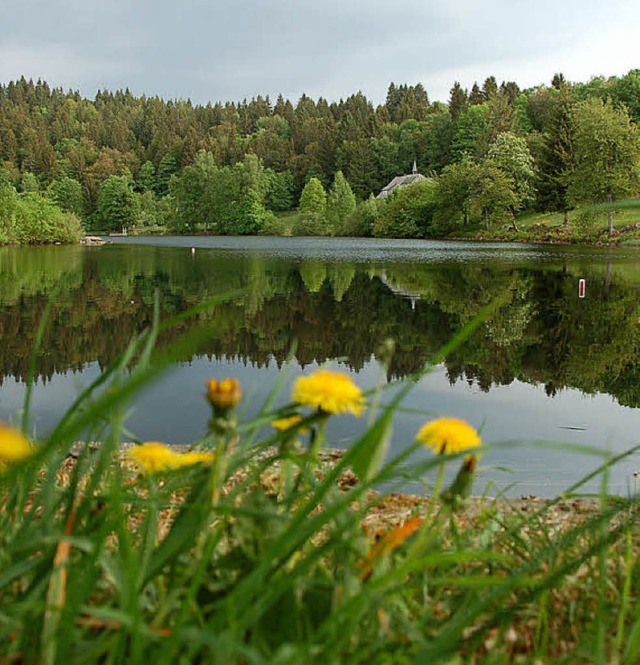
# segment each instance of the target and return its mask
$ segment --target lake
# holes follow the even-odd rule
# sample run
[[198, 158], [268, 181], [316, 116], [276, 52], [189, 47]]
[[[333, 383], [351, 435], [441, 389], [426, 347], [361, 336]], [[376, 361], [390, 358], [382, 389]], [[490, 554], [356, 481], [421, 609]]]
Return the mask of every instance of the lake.
[[[126, 238], [101, 247], [0, 247], [0, 419], [17, 422], [24, 397], [29, 358], [39, 320], [49, 298], [54, 297], [53, 313], [37, 363], [37, 382], [33, 398], [33, 428], [45, 437], [78, 393], [152, 321], [155, 294], [159, 295], [162, 319], [223, 294], [236, 294], [164, 338], [163, 343], [196, 326], [206, 326], [207, 338], [199, 351], [184, 358], [133, 403], [126, 427], [140, 439], [190, 444], [204, 433], [209, 412], [203, 396], [206, 379], [238, 376], [245, 392], [245, 418], [256, 412], [294, 349], [280, 403], [286, 403], [293, 378], [323, 364], [349, 371], [363, 388], [409, 376], [433, 362], [442, 347], [489, 303], [499, 302], [497, 310], [467, 340], [415, 384], [395, 420], [392, 447], [398, 451], [409, 442], [426, 419], [441, 415], [462, 417], [481, 429], [485, 444], [517, 439], [518, 445], [496, 447], [483, 456], [476, 490], [505, 491], [509, 495], [554, 496], [598, 465], [599, 456], [550, 448], [542, 442], [584, 446], [617, 454], [638, 443], [640, 427], [640, 249], [361, 239], [177, 237]], [[612, 468], [610, 490], [624, 495], [633, 491], [640, 460], [636, 454]], [[329, 430], [334, 446], [343, 446], [363, 429], [362, 420], [346, 416], [333, 419]], [[386, 339], [395, 341], [395, 352], [385, 374], [376, 359]], [[585, 298], [578, 297], [580, 279], [585, 280]], [[598, 491], [598, 481], [592, 482], [588, 491]]]

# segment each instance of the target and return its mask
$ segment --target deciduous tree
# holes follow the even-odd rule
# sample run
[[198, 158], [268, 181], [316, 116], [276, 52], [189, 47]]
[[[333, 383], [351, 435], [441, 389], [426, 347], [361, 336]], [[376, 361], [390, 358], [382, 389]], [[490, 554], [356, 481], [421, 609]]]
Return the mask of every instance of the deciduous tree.
[[119, 231], [123, 229], [133, 227], [137, 224], [140, 211], [140, 206], [138, 196], [133, 189], [133, 184], [130, 175], [110, 176], [100, 187], [95, 215], [95, 222], [100, 228], [109, 231]]
[[515, 191], [513, 179], [509, 176], [492, 160], [486, 159], [479, 167], [472, 183], [470, 212], [480, 217], [488, 228], [492, 222], [501, 219], [511, 219], [514, 229], [518, 231], [512, 211], [518, 204], [518, 197]]
[[640, 139], [637, 127], [631, 123], [627, 112], [599, 99], [591, 99], [575, 105], [572, 115], [573, 130], [575, 135], [573, 162], [569, 183], [568, 195], [570, 200], [577, 202], [584, 201], [608, 204], [608, 227], [609, 235], [613, 235], [613, 204], [615, 200], [637, 192], [640, 180]]
[[498, 135], [490, 147], [488, 153], [489, 159], [508, 176], [512, 179], [515, 193], [517, 197], [517, 203], [513, 210], [514, 213], [532, 202], [534, 191], [533, 184], [535, 177], [534, 160], [525, 141], [511, 132], [505, 132]]
[[435, 190], [433, 182], [429, 180], [424, 180], [412, 184], [399, 190], [391, 195], [381, 209], [379, 216], [373, 227], [373, 234], [378, 237], [419, 238], [429, 235], [434, 208]]
[[450, 231], [461, 223], [466, 226], [469, 222], [472, 188], [478, 167], [470, 158], [468, 156], [460, 162], [447, 166], [436, 180], [435, 195], [434, 225], [441, 231]]
[[52, 181], [47, 190], [47, 195], [63, 210], [73, 213], [82, 219], [84, 216], [84, 194], [82, 186], [76, 179], [64, 175]]

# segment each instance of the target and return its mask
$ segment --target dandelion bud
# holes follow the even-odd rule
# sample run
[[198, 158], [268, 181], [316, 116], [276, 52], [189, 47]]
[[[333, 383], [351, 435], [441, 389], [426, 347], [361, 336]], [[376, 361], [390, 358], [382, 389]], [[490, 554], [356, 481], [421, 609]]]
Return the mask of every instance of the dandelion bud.
[[207, 397], [214, 409], [216, 415], [221, 415], [233, 408], [239, 403], [242, 397], [242, 393], [238, 379], [233, 378], [226, 378], [220, 381], [213, 379], [207, 381]]
[[455, 511], [463, 507], [471, 493], [472, 488], [477, 465], [478, 455], [467, 455], [464, 459], [461, 467], [451, 485], [442, 493], [441, 498], [444, 503], [450, 506], [451, 509]]

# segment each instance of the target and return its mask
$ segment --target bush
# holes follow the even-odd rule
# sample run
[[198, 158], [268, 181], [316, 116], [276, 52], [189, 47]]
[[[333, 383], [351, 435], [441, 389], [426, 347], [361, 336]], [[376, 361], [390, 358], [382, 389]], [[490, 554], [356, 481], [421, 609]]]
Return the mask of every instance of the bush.
[[264, 222], [260, 231], [260, 235], [271, 236], [282, 236], [287, 235], [288, 229], [288, 224], [284, 219], [277, 217], [272, 211], [267, 211], [266, 213]]
[[30, 244], [55, 243], [72, 243], [79, 242], [83, 234], [82, 226], [78, 217], [72, 213], [64, 212], [50, 200], [43, 197], [40, 193], [32, 192], [17, 194], [14, 188], [4, 188], [0, 192], [0, 241], [7, 243]]
[[321, 213], [306, 212], [299, 215], [295, 221], [292, 228], [292, 234], [296, 236], [327, 236], [331, 235], [331, 229], [325, 217]]
[[84, 230], [80, 220], [75, 214], [68, 212], [60, 212], [53, 222], [52, 226], [50, 242], [59, 242], [65, 244], [78, 243], [84, 235]]
[[573, 216], [573, 220], [574, 237], [578, 239], [592, 239], [598, 235], [604, 223], [606, 224], [606, 214], [594, 207], [587, 207], [575, 212]]
[[379, 209], [384, 203], [378, 201], [372, 194], [367, 200], [359, 203], [354, 211], [350, 214], [345, 223], [343, 229], [343, 235], [348, 236], [369, 237], [373, 235], [373, 229], [379, 217]]
[[417, 238], [426, 237], [429, 233], [435, 205], [435, 189], [433, 183], [429, 180], [416, 183], [403, 188], [390, 196], [381, 210], [378, 218], [373, 227], [373, 234], [378, 237]]

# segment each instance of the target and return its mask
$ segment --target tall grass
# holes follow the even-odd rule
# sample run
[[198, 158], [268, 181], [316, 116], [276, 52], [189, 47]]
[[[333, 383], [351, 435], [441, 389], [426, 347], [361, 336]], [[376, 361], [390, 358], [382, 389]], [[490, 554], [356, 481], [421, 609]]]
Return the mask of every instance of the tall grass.
[[[164, 472], [144, 474], [120, 444], [129, 399], [161, 375], [174, 358], [199, 345], [199, 332], [162, 351], [154, 348], [158, 331], [174, 322], [158, 323], [132, 342], [125, 355], [81, 394], [52, 433], [26, 460], [4, 464], [0, 478], [0, 663], [389, 663], [640, 662], [638, 521], [636, 497], [608, 497], [606, 483], [609, 466], [637, 452], [637, 447], [614, 459], [607, 458], [589, 475], [603, 478], [597, 507], [577, 500], [567, 523], [558, 518], [580, 492], [586, 477], [556, 500], [524, 506], [485, 499], [465, 504], [462, 491], [452, 490], [460, 501], [451, 502], [437, 482], [429, 499], [415, 505], [414, 513], [385, 523], [373, 519], [391, 499], [374, 489], [423, 478], [448, 464], [470, 468], [462, 455], [435, 455], [407, 467], [407, 461], [421, 443], [409, 443], [402, 453], [389, 457], [385, 448], [411, 381], [364, 396], [371, 410], [368, 430], [329, 465], [323, 462], [325, 411], [304, 409], [296, 402], [273, 408], [280, 384], [252, 422], [237, 422], [233, 404], [214, 408], [209, 433], [195, 448], [211, 453], [206, 463], [168, 466]], [[287, 430], [266, 429], [275, 418], [303, 417]], [[446, 354], [465, 337], [466, 330], [449, 344]], [[79, 437], [100, 445], [74, 445]]]

